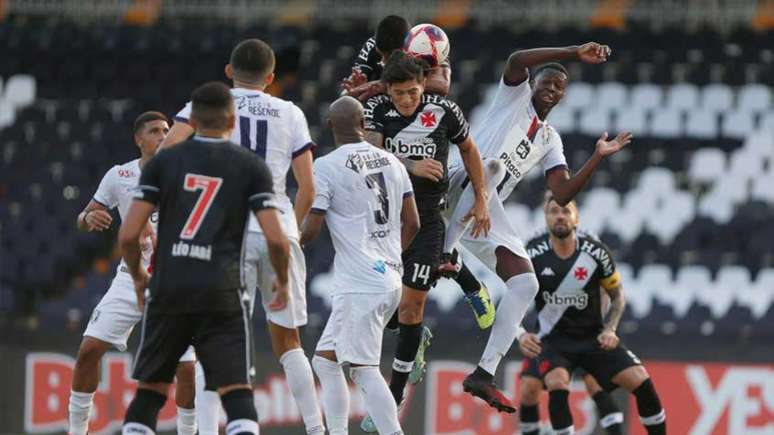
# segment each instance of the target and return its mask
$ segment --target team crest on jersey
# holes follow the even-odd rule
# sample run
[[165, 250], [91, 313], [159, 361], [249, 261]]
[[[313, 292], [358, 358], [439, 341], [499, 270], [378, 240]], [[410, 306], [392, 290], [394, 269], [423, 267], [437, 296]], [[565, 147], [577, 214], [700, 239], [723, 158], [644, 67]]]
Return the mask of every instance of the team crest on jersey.
[[530, 142], [526, 140], [522, 140], [516, 148], [515, 152], [516, 152], [518, 156], [522, 159], [525, 159], [529, 154], [531, 150]]
[[434, 127], [437, 125], [437, 121], [436, 117], [434, 113], [430, 111], [425, 111], [427, 112], [422, 112], [420, 115], [420, 120], [423, 126], [429, 128]]
[[584, 267], [576, 267], [574, 271], [574, 277], [579, 281], [585, 281], [588, 275], [588, 271], [589, 270]]
[[360, 173], [360, 170], [363, 166], [363, 161], [360, 155], [356, 153], [353, 153], [348, 155], [345, 166], [350, 169], [357, 173]]

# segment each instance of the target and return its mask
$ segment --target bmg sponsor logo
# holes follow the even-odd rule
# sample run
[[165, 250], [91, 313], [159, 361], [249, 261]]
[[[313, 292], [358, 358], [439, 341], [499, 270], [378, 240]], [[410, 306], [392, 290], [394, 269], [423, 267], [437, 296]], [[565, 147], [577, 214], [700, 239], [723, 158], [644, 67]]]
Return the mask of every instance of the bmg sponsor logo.
[[579, 310], [583, 310], [587, 307], [589, 298], [587, 294], [583, 292], [579, 292], [570, 294], [563, 294], [544, 292], [542, 295], [543, 299], [546, 304], [566, 306], [572, 306]]
[[390, 152], [398, 156], [409, 157], [433, 158], [435, 156], [437, 147], [432, 138], [422, 138], [407, 144], [401, 139], [389, 138], [389, 137], [385, 139], [385, 149]]

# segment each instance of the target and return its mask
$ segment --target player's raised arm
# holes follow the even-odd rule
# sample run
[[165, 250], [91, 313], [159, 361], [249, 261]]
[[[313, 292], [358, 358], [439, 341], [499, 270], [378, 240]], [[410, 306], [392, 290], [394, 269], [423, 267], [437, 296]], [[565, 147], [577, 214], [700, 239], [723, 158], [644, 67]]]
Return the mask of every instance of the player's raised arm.
[[611, 47], [594, 42], [590, 42], [579, 46], [573, 46], [557, 48], [539, 48], [517, 51], [511, 54], [507, 61], [503, 76], [504, 81], [508, 84], [513, 85], [521, 83], [529, 77], [529, 68], [543, 64], [553, 62], [559, 62], [569, 60], [580, 60], [586, 63], [598, 64], [606, 61], [611, 52]]
[[189, 120], [191, 113], [191, 103], [189, 102], [176, 115], [174, 119], [174, 123], [163, 141], [159, 147], [159, 150], [175, 145], [184, 141], [194, 134], [194, 128], [190, 125]]

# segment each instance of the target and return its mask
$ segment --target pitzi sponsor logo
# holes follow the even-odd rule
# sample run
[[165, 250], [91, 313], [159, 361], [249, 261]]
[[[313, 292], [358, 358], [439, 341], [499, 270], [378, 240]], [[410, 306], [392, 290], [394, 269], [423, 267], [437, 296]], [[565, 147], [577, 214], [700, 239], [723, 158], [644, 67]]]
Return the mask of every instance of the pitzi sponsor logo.
[[544, 292], [542, 296], [546, 304], [566, 306], [572, 306], [579, 310], [582, 310], [586, 308], [588, 304], [588, 294], [580, 292], [571, 294], [561, 294]]
[[436, 153], [436, 145], [432, 138], [422, 138], [410, 143], [405, 143], [402, 139], [385, 138], [385, 149], [390, 152], [398, 156], [412, 157], [433, 158]]

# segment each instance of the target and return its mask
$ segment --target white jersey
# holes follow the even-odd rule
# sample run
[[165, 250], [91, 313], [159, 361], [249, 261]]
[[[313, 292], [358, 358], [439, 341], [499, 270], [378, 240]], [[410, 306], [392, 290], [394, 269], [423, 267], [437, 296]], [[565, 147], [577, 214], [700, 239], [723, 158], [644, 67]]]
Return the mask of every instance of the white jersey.
[[[109, 209], [117, 208], [123, 222], [133, 199], [133, 195], [139, 180], [141, 172], [138, 159], [120, 165], [116, 165], [107, 171], [100, 183], [96, 192], [93, 197], [93, 200]], [[142, 260], [145, 267], [149, 265], [153, 247], [149, 239], [141, 244], [142, 250]], [[155, 211], [151, 217], [151, 224], [155, 232], [158, 219], [157, 213]], [[128, 270], [122, 257], [121, 263], [118, 268], [119, 273], [124, 273]]]
[[[253, 151], [266, 162], [272, 172], [274, 193], [281, 216], [281, 222], [288, 237], [298, 238], [298, 228], [292, 204], [286, 193], [286, 179], [292, 160], [315, 146], [311, 139], [307, 122], [304, 114], [301, 109], [291, 102], [272, 96], [261, 91], [241, 88], [232, 88], [231, 93], [234, 98], [236, 121], [236, 126], [230, 138], [231, 141]], [[190, 101], [175, 117], [176, 121], [188, 122], [191, 111]], [[248, 230], [262, 232], [256, 218], [250, 213]]]
[[401, 214], [403, 199], [414, 194], [406, 169], [394, 155], [365, 142], [342, 145], [325, 156], [316, 160], [314, 166], [316, 194], [311, 213], [324, 214], [335, 250], [334, 269], [334, 294], [351, 293], [378, 293], [391, 292], [400, 288], [403, 271], [401, 256]]
[[472, 126], [472, 136], [483, 157], [500, 159], [504, 164], [506, 171], [505, 177], [497, 188], [499, 196], [504, 202], [516, 186], [533, 167], [540, 164], [544, 173], [556, 167], [567, 166], [561, 138], [554, 128], [539, 119], [531, 100], [532, 92], [528, 79], [516, 86], [506, 85], [501, 79], [492, 103], [483, 117], [485, 121]]

